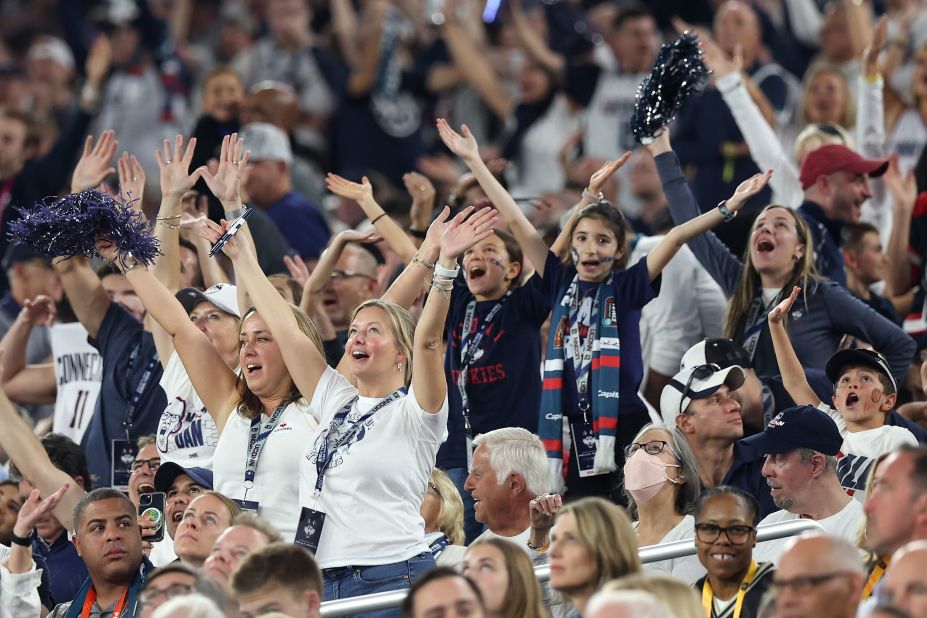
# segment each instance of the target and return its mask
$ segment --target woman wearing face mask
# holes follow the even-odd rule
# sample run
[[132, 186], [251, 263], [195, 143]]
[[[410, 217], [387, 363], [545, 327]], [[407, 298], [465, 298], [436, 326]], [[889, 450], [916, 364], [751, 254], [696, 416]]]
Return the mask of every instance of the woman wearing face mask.
[[772, 582], [774, 567], [771, 562], [755, 563], [752, 555], [756, 542], [756, 527], [759, 521], [759, 504], [753, 496], [735, 487], [722, 486], [706, 490], [698, 498], [694, 510], [697, 556], [709, 574], [693, 585], [701, 597], [705, 618], [757, 618], [763, 596]]
[[[635, 519], [634, 526], [639, 546], [645, 546], [673, 542], [691, 538], [695, 521], [690, 513], [700, 492], [696, 462], [686, 440], [678, 435], [675, 429], [658, 425], [648, 425], [641, 430], [625, 450], [624, 487], [628, 502], [628, 513]], [[645, 564], [645, 570], [664, 571], [687, 582], [693, 582], [706, 573], [695, 555]]]

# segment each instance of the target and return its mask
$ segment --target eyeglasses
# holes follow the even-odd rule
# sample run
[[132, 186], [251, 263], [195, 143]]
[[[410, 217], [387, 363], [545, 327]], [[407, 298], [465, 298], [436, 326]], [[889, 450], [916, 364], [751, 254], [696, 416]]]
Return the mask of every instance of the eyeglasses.
[[695, 530], [697, 539], [704, 543], [715, 543], [723, 532], [729, 541], [732, 545], [740, 545], [746, 543], [752, 534], [756, 531], [756, 527], [745, 525], [737, 525], [725, 527], [721, 527], [714, 524], [695, 524]]
[[140, 603], [144, 606], [158, 605], [173, 598], [189, 594], [192, 592], [193, 588], [191, 585], [176, 583], [164, 589], [151, 588], [142, 592], [139, 598]]
[[681, 460], [681, 456], [668, 442], [660, 440], [653, 440], [645, 443], [632, 443], [624, 448], [624, 452], [626, 459], [631, 457], [636, 451], [643, 449], [646, 454], [653, 455], [659, 455], [665, 448], [669, 447], [670, 451], [677, 460]]
[[694, 367], [685, 385], [680, 398], [679, 405], [678, 414], [683, 414], [683, 402], [690, 391], [691, 384], [695, 379], [704, 380], [711, 376], [715, 373], [721, 371], [721, 367], [716, 364], [710, 363]]
[[161, 464], [161, 461], [159, 457], [148, 459], [137, 459], [132, 463], [131, 468], [132, 471], [137, 471], [141, 469], [144, 465], [148, 465], [149, 469], [153, 472], [156, 472], [159, 468]]
[[826, 574], [801, 576], [786, 580], [775, 580], [771, 583], [771, 587], [776, 594], [780, 594], [787, 589], [792, 589], [797, 595], [806, 595], [812, 592], [815, 588], [828, 581], [849, 574], [845, 572], [834, 572]]
[[834, 125], [827, 123], [818, 123], [816, 126], [817, 129], [823, 133], [832, 137], [836, 137], [843, 138], [843, 134]]
[[341, 282], [347, 278], [352, 277], [360, 277], [368, 279], [374, 279], [374, 277], [366, 274], [354, 271], [336, 270], [331, 273], [331, 280], [334, 282]]
[[431, 482], [428, 482], [427, 487], [427, 489], [433, 491], [440, 499], [442, 496], [440, 492], [435, 484]]

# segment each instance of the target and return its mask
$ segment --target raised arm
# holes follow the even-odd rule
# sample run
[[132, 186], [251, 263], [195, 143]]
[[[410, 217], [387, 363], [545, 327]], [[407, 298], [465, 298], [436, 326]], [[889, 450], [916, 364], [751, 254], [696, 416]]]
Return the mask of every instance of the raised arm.
[[521, 0], [510, 0], [509, 5], [511, 21], [520, 44], [528, 55], [554, 75], [561, 76], [566, 65], [564, 57], [550, 49], [542, 35], [532, 24], [524, 9]]
[[499, 78], [484, 53], [475, 46], [464, 25], [451, 14], [444, 25], [443, 32], [444, 39], [454, 61], [464, 78], [476, 91], [489, 108], [501, 119], [508, 119], [515, 107], [515, 98]]
[[889, 166], [883, 178], [891, 196], [892, 218], [892, 226], [886, 253], [887, 260], [886, 295], [890, 297], [902, 295], [910, 289], [913, 283], [911, 279], [911, 268], [909, 258], [909, 248], [912, 218], [917, 196], [917, 187], [913, 171], [905, 175], [901, 173], [898, 156], [894, 153], [889, 160]]
[[539, 275], [543, 276], [548, 250], [546, 243], [517, 205], [515, 201], [489, 169], [480, 156], [477, 141], [466, 125], [462, 126], [462, 135], [453, 130], [445, 119], [438, 119], [437, 126], [440, 137], [447, 147], [466, 164], [499, 213], [501, 220], [513, 233], [528, 260]]
[[50, 404], [56, 402], [57, 386], [53, 365], [49, 363], [37, 365], [26, 365], [26, 350], [29, 337], [35, 325], [50, 325], [54, 322], [56, 313], [54, 302], [47, 296], [41, 295], [32, 300], [26, 300], [17, 318], [0, 341], [0, 349], [6, 351], [2, 356], [2, 388], [12, 400], [22, 404]]
[[[719, 207], [674, 227], [663, 238], [647, 255], [647, 262], [648, 272], [651, 282], [658, 276], [669, 261], [685, 243], [725, 221]], [[772, 174], [772, 169], [765, 172], [756, 174], [739, 185], [732, 196], [723, 204], [734, 216], [751, 197], [761, 191], [767, 184]]]
[[356, 201], [382, 237], [404, 262], [408, 263], [416, 252], [416, 248], [414, 244], [403, 230], [384, 210], [376, 201], [373, 196], [373, 188], [366, 176], [362, 178], [362, 183], [355, 183], [333, 173], [328, 173], [326, 179], [327, 188], [334, 194]]
[[203, 280], [204, 287], [208, 288], [221, 283], [231, 283], [230, 278], [218, 261], [208, 256], [211, 246], [207, 240], [201, 237], [198, 232], [203, 220], [208, 217], [208, 199], [206, 195], [194, 195], [188, 199], [186, 195], [182, 203], [183, 213], [181, 220], [180, 238], [196, 246], [197, 261]]
[[[412, 383], [417, 401], [426, 412], [436, 413], [440, 411], [447, 395], [447, 389], [443, 366], [443, 332], [448, 310], [453, 279], [436, 273], [422, 313], [414, 333], [412, 367]], [[492, 228], [498, 217], [497, 213], [487, 207], [465, 220], [472, 207], [461, 212], [448, 223], [441, 238], [439, 263], [444, 269], [459, 270], [458, 257], [470, 247], [492, 234]]]
[[[413, 259], [407, 263], [406, 267], [384, 294], [382, 298], [408, 309], [419, 296], [423, 285], [428, 286], [431, 280], [434, 267], [439, 258], [441, 238], [447, 225], [450, 214], [450, 208], [446, 207], [431, 223], [428, 227], [424, 241]], [[473, 208], [469, 206], [464, 212], [468, 213], [472, 212]]]
[[822, 403], [808, 382], [803, 368], [794, 350], [785, 326], [788, 314], [800, 291], [799, 287], [795, 286], [790, 295], [769, 312], [767, 319], [770, 333], [783, 382], [789, 395], [796, 404], [817, 406]]
[[407, 172], [402, 178], [406, 189], [412, 200], [409, 215], [410, 219], [409, 232], [413, 236], [412, 243], [420, 247], [424, 239], [420, 237], [428, 228], [431, 222], [435, 207], [436, 191], [431, 181], [424, 175], [417, 172]]
[[[327, 366], [325, 357], [308, 336], [301, 330], [290, 306], [277, 291], [262, 271], [254, 253], [243, 248], [237, 237], [233, 237], [222, 249], [233, 262], [238, 276], [238, 285], [246, 289], [257, 311], [266, 324], [279, 347], [282, 357], [297, 388], [305, 398], [311, 400], [318, 382]], [[228, 227], [228, 222], [221, 226], [207, 219], [201, 231], [213, 244]]]

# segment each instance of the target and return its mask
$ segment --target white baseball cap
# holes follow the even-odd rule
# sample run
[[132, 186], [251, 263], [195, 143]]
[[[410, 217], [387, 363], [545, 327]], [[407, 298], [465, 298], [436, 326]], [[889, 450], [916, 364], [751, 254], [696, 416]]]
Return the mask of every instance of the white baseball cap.
[[239, 135], [244, 141], [244, 148], [251, 151], [249, 159], [253, 161], [270, 160], [284, 161], [288, 166], [292, 164], [293, 155], [287, 134], [277, 126], [267, 123], [256, 122], [245, 125], [241, 130]]
[[660, 411], [665, 422], [672, 422], [678, 414], [683, 413], [693, 400], [703, 399], [713, 395], [723, 384], [733, 391], [741, 387], [744, 382], [744, 375], [742, 369], [738, 366], [731, 366], [723, 369], [714, 364], [708, 364], [680, 370], [663, 389], [660, 400]]
[[222, 311], [240, 318], [241, 316], [237, 300], [237, 289], [235, 285], [221, 283], [213, 286], [204, 291], [193, 288], [185, 288], [176, 293], [176, 297], [181, 303], [188, 314], [201, 302], [209, 302]]

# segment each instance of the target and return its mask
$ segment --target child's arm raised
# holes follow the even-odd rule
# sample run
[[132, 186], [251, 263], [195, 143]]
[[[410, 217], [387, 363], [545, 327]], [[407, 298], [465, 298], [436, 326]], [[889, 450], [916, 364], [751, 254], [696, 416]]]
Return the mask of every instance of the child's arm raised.
[[[687, 241], [711, 229], [717, 225], [733, 217], [751, 197], [761, 191], [767, 184], [772, 174], [772, 170], [768, 170], [750, 177], [739, 185], [732, 196], [716, 208], [695, 218], [680, 224], [671, 229], [654, 249], [647, 256], [647, 265], [651, 282], [658, 276], [669, 261]], [[722, 206], [731, 213], [727, 218], [721, 213]]]
[[795, 285], [789, 297], [782, 301], [770, 311], [767, 317], [770, 333], [783, 382], [789, 395], [796, 404], [817, 406], [822, 403], [808, 382], [803, 368], [795, 352], [785, 327], [785, 321], [790, 310], [800, 291], [799, 287]]
[[447, 147], [466, 164], [499, 213], [504, 223], [508, 226], [519, 243], [525, 256], [540, 276], [543, 276], [548, 253], [548, 247], [541, 236], [521, 211], [514, 200], [488, 168], [480, 156], [477, 141], [466, 125], [462, 125], [462, 135], [453, 130], [445, 119], [437, 119], [437, 126], [440, 137]]

